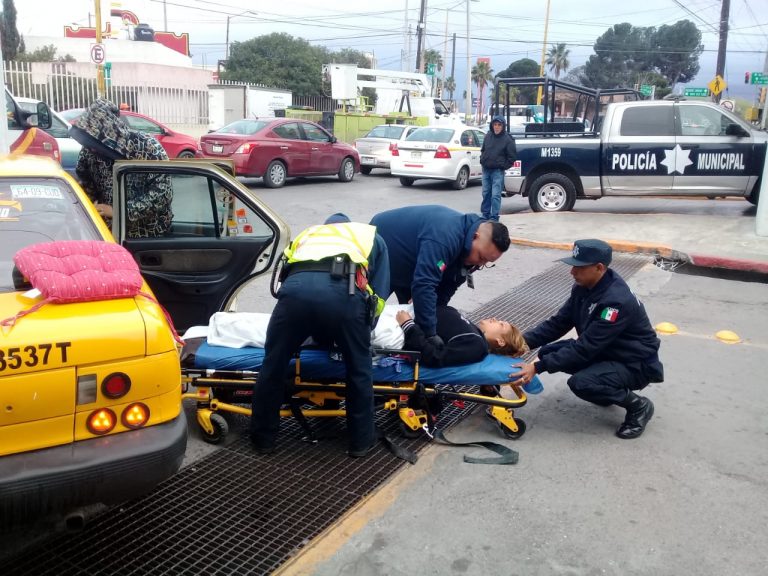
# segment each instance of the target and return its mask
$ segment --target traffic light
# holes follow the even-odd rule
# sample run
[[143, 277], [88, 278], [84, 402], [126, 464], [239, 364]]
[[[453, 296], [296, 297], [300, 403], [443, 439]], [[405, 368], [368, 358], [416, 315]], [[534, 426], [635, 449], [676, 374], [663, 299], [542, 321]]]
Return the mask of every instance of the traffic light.
[[751, 74], [749, 72], [745, 72], [745, 78], [744, 82], [745, 84], [749, 84], [750, 82], [750, 78]]

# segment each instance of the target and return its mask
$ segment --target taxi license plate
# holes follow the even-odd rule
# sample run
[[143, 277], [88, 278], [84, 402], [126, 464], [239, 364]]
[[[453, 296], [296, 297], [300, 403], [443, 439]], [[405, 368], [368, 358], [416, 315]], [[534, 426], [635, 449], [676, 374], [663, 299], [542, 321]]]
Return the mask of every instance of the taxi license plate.
[[375, 157], [369, 156], [361, 156], [361, 164], [375, 164]]
[[222, 153], [223, 151], [223, 146], [221, 145], [213, 145], [212, 148], [212, 152], [217, 153]]
[[411, 159], [420, 159], [422, 154], [421, 151], [412, 151], [411, 154]]

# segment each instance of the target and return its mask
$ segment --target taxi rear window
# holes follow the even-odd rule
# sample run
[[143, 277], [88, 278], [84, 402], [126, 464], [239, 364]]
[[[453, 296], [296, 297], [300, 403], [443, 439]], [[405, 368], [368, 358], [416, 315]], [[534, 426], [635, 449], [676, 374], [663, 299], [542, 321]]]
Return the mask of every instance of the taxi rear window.
[[0, 182], [0, 291], [5, 292], [14, 290], [13, 272], [13, 257], [17, 251], [31, 244], [63, 240], [98, 240], [102, 238], [74, 191], [65, 181], [54, 178], [29, 178], [1, 177]]
[[452, 139], [454, 134], [454, 129], [438, 128], [428, 128], [421, 128], [416, 130], [405, 139], [408, 141], [417, 141], [449, 143]]

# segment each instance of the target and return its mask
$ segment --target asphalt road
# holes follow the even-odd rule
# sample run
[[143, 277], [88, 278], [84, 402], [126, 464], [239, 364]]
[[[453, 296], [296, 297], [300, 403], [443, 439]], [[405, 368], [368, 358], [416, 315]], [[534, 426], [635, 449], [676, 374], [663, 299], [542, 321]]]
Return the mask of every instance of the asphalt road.
[[[762, 285], [678, 275], [649, 267], [632, 282], [655, 322], [666, 320], [681, 324], [681, 334], [663, 339], [668, 381], [652, 390], [658, 411], [649, 433], [636, 443], [618, 442], [610, 435], [618, 414], [606, 416], [572, 397], [560, 376], [547, 377], [544, 393], [525, 408], [529, 431], [519, 444], [521, 463], [514, 467], [466, 467], [456, 452], [432, 447], [419, 464], [395, 482], [388, 503], [376, 505], [355, 529], [342, 530], [343, 538], [317, 541], [295, 574], [404, 574], [416, 570], [430, 574], [731, 574], [735, 575], [762, 574], [768, 561], [764, 545], [768, 522], [766, 487], [768, 443], [765, 400], [759, 389], [768, 367], [765, 319], [768, 315], [768, 294]], [[379, 170], [342, 185], [334, 178], [303, 179], [274, 190], [264, 188], [259, 180], [245, 182], [287, 221], [293, 234], [339, 210], [364, 223], [379, 211], [412, 204], [442, 204], [467, 213], [479, 210], [481, 192], [478, 184], [457, 192], [445, 183], [420, 182], [407, 189]], [[559, 252], [512, 247], [496, 268], [479, 273], [475, 290], [461, 288], [452, 303], [463, 310], [473, 309], [553, 265]], [[589, 229], [589, 215], [598, 212], [641, 214], [712, 214], [738, 217], [754, 215], [754, 207], [741, 200], [613, 198], [577, 202], [575, 212], [585, 216], [585, 229]], [[268, 278], [259, 278], [240, 294], [238, 310], [269, 313], [275, 303], [268, 290]], [[0, 556], [43, 536], [54, 524], [49, 522], [4, 536]], [[217, 448], [203, 444], [189, 403], [190, 435], [185, 465]], [[470, 418], [455, 430], [457, 439], [491, 434], [482, 418]], [[734, 329], [746, 342], [729, 347], [712, 337], [716, 329]], [[502, 214], [529, 212], [527, 200], [517, 197], [502, 200]], [[456, 518], [461, 518], [462, 530], [456, 530]]]

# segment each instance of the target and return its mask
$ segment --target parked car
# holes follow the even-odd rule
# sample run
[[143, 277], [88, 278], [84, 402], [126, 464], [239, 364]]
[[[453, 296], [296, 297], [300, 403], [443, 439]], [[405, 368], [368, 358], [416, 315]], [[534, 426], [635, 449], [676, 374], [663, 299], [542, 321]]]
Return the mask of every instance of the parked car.
[[451, 181], [455, 190], [465, 189], [470, 181], [482, 179], [482, 168], [480, 164], [480, 151], [485, 135], [481, 130], [464, 125], [453, 126], [431, 126], [418, 128], [409, 135], [406, 140], [395, 145], [392, 150], [391, 169], [392, 174], [400, 177], [401, 186], [410, 186], [418, 179], [434, 179]]
[[238, 120], [200, 138], [200, 156], [211, 158], [229, 158], [234, 161], [237, 176], [262, 177], [266, 186], [272, 188], [282, 187], [288, 177], [302, 176], [337, 175], [342, 182], [349, 182], [360, 169], [359, 154], [355, 148], [339, 141], [319, 125], [309, 121], [287, 118]]
[[[25, 157], [0, 159], [0, 203], [4, 215], [0, 220], [0, 319], [15, 318], [14, 326], [1, 331], [0, 384], [3, 402], [0, 414], [0, 525], [15, 524], [20, 521], [89, 504], [121, 502], [146, 492], [178, 470], [185, 453], [187, 426], [182, 407], [180, 357], [162, 303], [178, 330], [206, 323], [214, 312], [229, 309], [243, 283], [270, 270], [289, 238], [287, 226], [246, 187], [213, 163], [198, 161], [116, 161], [114, 169], [115, 181], [112, 234], [78, 183], [50, 160]], [[66, 240], [120, 243], [134, 256], [144, 280], [140, 296], [57, 304], [36, 301], [26, 280], [14, 268], [13, 255], [32, 244]], [[149, 178], [169, 178], [174, 193], [172, 228], [164, 237], [126, 239], [126, 182]]]
[[[76, 178], [75, 170], [81, 148], [81, 144], [74, 139], [70, 137], [69, 132], [70, 123], [54, 110], [51, 110], [51, 127], [45, 130], [46, 133], [55, 138], [58, 144], [61, 164], [65, 171]], [[30, 98], [16, 97], [16, 100], [20, 107], [27, 112], [33, 113], [36, 109], [37, 105], [40, 101], [35, 99]]]
[[5, 88], [8, 133], [11, 156], [22, 155], [35, 155], [47, 157], [59, 162], [60, 158], [59, 146], [55, 138], [45, 132], [51, 125], [51, 111], [45, 103], [39, 102], [33, 111], [26, 111], [20, 106], [10, 92]]
[[[149, 134], [156, 138], [163, 147], [170, 158], [194, 158], [198, 147], [198, 142], [194, 137], [175, 131], [159, 122], [145, 115], [121, 109], [120, 116], [130, 128]], [[77, 108], [63, 111], [59, 114], [72, 125], [85, 112], [86, 108]]]
[[393, 145], [406, 139], [419, 126], [396, 124], [383, 124], [375, 127], [363, 137], [356, 139], [354, 145], [360, 155], [360, 172], [367, 175], [375, 168], [390, 169], [391, 153]]

